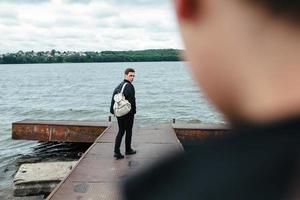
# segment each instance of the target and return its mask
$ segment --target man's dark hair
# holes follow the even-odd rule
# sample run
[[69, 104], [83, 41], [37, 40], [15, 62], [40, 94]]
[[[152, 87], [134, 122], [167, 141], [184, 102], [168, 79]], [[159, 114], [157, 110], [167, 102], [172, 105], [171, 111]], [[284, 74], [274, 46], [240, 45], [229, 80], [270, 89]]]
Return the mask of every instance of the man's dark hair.
[[132, 68], [128, 68], [126, 69], [125, 70], [125, 75], [128, 75], [128, 73], [133, 72], [134, 72], [136, 71]]
[[266, 9], [270, 11], [270, 12], [273, 16], [277, 16], [286, 18], [298, 24], [300, 24], [300, 1], [298, 0], [246, 0], [250, 3], [254, 3], [262, 6]]

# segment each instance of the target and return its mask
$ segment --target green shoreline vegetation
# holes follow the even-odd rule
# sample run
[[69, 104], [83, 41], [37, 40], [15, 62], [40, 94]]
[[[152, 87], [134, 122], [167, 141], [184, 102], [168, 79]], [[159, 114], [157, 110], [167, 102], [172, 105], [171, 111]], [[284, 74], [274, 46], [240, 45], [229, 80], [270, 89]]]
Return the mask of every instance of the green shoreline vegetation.
[[99, 62], [142, 62], [165, 61], [180, 61], [182, 60], [180, 56], [182, 50], [174, 49], [148, 49], [150, 50], [127, 51], [113, 51], [91, 52], [93, 51], [84, 52], [64, 51], [62, 52], [54, 50], [48, 51], [41, 51], [37, 52], [31, 51], [26, 52], [20, 51], [16, 53], [12, 53], [0, 54], [0, 64], [21, 64], [44, 63], [76, 63]]

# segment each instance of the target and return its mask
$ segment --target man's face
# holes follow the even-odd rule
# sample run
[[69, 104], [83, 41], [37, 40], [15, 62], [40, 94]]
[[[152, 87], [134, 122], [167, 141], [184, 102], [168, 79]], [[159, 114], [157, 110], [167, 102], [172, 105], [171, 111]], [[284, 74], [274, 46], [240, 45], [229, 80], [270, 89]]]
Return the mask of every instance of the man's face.
[[126, 75], [125, 73], [125, 79], [131, 82], [132, 83], [135, 77], [135, 73], [134, 72], [130, 72]]

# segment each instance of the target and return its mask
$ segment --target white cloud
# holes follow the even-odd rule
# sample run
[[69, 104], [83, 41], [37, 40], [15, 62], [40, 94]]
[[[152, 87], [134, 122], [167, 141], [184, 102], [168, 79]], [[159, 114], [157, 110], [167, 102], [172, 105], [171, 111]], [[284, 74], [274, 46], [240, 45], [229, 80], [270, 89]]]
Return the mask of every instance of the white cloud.
[[12, 4], [38, 4], [47, 3], [51, 1], [52, 0], [0, 0], [0, 3], [4, 3], [5, 5], [5, 3]]
[[175, 20], [171, 6], [169, 1], [147, 0], [108, 0], [104, 1], [98, 0], [52, 0], [47, 1], [27, 0], [0, 0], [0, 29], [1, 35], [0, 44], [1, 46], [0, 53], [35, 50], [33, 51], [42, 51], [54, 49], [65, 51], [71, 50], [80, 51], [124, 50], [144, 49], [155, 48], [182, 48], [177, 29]]

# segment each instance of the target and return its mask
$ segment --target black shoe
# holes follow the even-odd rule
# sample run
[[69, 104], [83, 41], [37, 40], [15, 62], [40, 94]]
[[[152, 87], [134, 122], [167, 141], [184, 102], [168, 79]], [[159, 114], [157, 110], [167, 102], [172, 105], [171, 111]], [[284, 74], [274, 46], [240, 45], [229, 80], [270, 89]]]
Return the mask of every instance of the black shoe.
[[125, 156], [120, 153], [115, 153], [114, 156], [117, 160], [119, 159], [123, 159], [124, 157]]
[[126, 155], [132, 155], [137, 153], [137, 151], [132, 149], [130, 150], [125, 152]]

